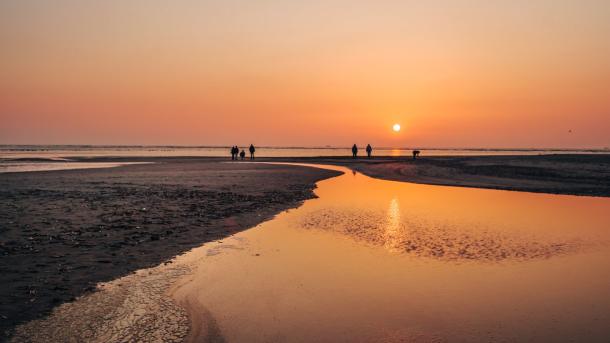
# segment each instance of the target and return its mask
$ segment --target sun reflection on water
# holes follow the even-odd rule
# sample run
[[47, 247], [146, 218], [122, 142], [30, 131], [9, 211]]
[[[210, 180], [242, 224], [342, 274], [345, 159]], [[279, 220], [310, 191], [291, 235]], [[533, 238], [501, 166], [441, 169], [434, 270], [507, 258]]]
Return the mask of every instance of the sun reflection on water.
[[403, 228], [401, 225], [401, 218], [399, 200], [395, 197], [391, 199], [387, 214], [387, 222], [385, 226], [384, 241], [384, 247], [390, 251], [394, 252], [398, 252], [402, 249], [401, 246], [404, 239], [405, 233], [402, 232]]
[[[212, 314], [227, 341], [267, 342], [276, 336], [285, 341], [401, 342], [574, 341], [603, 341], [608, 335], [610, 308], [607, 286], [610, 279], [609, 245], [596, 243], [610, 240], [607, 215], [610, 210], [608, 199], [559, 196], [421, 185], [379, 180], [342, 168], [345, 175], [319, 182], [315, 193], [319, 198], [306, 201], [300, 208], [283, 213], [254, 229], [238, 233], [246, 244], [227, 238], [223, 245], [240, 245], [243, 249], [224, 249], [200, 262], [196, 274], [183, 290], [178, 303], [192, 299]], [[216, 245], [209, 245], [208, 251], [217, 252]]]
[[[423, 258], [459, 262], [488, 262], [536, 260], [588, 251], [607, 239], [603, 237], [596, 239], [590, 238], [604, 232], [603, 228], [606, 222], [598, 200], [585, 198], [563, 197], [535, 194], [420, 185], [372, 179], [356, 172], [354, 177], [340, 177], [328, 183], [322, 182], [317, 192], [321, 197], [304, 208], [298, 221], [301, 228], [336, 232], [366, 244], [380, 246], [395, 254], [407, 254]], [[558, 214], [556, 209], [577, 204], [585, 211], [574, 211]], [[590, 233], [584, 235], [578, 224], [587, 221]], [[515, 216], [511, 213], [527, 213], [527, 216]]]

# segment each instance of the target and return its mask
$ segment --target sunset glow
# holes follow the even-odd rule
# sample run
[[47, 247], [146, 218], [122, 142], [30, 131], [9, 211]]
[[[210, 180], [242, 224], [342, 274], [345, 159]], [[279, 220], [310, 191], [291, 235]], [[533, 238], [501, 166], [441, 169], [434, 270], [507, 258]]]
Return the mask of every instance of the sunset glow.
[[0, 329], [0, 342], [210, 342], [605, 342], [610, 334], [610, 225], [610, 0], [307, 0], [0, 0]]
[[[547, 147], [602, 148], [610, 146], [610, 1], [589, 1], [434, 2], [387, 1], [375, 2], [329, 1], [294, 2], [202, 1], [185, 0], [171, 5], [163, 1], [30, 1], [1, 1], [0, 14], [0, 144], [174, 144], [207, 145], [250, 144], [289, 146], [350, 146], [355, 142], [379, 146], [480, 147]], [[399, 139], [386, 129], [396, 123], [395, 113], [408, 113], [409, 130]]]

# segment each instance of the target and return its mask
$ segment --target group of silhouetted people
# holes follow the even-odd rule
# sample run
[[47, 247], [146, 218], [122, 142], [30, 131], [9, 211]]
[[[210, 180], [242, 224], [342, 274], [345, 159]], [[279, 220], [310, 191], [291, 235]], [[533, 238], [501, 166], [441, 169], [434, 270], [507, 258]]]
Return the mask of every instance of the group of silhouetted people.
[[[240, 150], [238, 146], [232, 146], [231, 149], [231, 156], [232, 160], [240, 160], [238, 159], [244, 160], [246, 156], [245, 150]], [[254, 160], [254, 154], [256, 150], [253, 144], [251, 144], [248, 149], [250, 153], [250, 160]], [[368, 143], [365, 149], [368, 158], [371, 158], [373, 149], [371, 145]], [[355, 143], [352, 147], [352, 157], [357, 159], [358, 148]], [[419, 150], [412, 150], [413, 160], [414, 160], [419, 156], [420, 152]]]
[[[237, 160], [239, 159], [244, 160], [246, 155], [245, 149], [244, 151], [242, 148], [241, 153], [238, 146], [233, 146], [231, 149], [231, 156], [232, 160]], [[250, 153], [250, 160], [254, 160], [254, 154], [256, 150], [252, 143], [248, 149]]]
[[[352, 147], [352, 156], [353, 158], [357, 158], [358, 150], [358, 148], [356, 144], [355, 143]], [[372, 148], [370, 144], [367, 144], [366, 149], [367, 157], [370, 158], [371, 158], [373, 149]], [[413, 150], [412, 155], [413, 153], [413, 160], [414, 160], [419, 156], [420, 152], [419, 150]]]
[[[366, 149], [367, 157], [370, 158], [371, 158], [373, 148], [372, 150], [372, 148], [370, 144], [367, 144]], [[357, 158], [358, 148], [356, 144], [355, 143], [352, 147], [352, 152], [353, 158]]]

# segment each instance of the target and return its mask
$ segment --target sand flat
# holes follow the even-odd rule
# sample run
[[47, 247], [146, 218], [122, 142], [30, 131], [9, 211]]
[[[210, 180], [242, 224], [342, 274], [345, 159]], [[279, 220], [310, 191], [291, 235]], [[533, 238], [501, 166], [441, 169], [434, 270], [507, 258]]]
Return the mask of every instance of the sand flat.
[[[70, 335], [94, 342], [113, 341], [112, 337], [207, 342], [505, 342], [574, 341], [605, 342], [610, 335], [606, 324], [610, 321], [610, 248], [610, 230], [607, 219], [610, 208], [610, 198], [542, 194], [415, 184], [374, 179], [341, 167], [326, 167], [344, 174], [317, 183], [316, 199], [307, 200], [301, 207], [287, 211], [253, 228], [204, 245], [173, 259], [171, 264], [163, 265], [102, 285], [97, 292], [61, 306], [48, 318], [19, 327], [13, 341], [49, 341], [56, 337], [52, 328], [67, 328], [64, 318], [69, 318]], [[91, 313], [92, 306], [111, 306], [118, 290], [128, 306], [118, 306], [119, 316], [110, 315], [94, 324], [120, 336], [90, 335], [91, 318], [77, 314]], [[149, 326], [137, 324], [160, 322], [168, 325]], [[143, 322], [125, 319], [148, 318]]]
[[[221, 239], [230, 234], [253, 226], [313, 195], [314, 182], [337, 173], [318, 169], [238, 163], [220, 163], [216, 160], [166, 158], [150, 164], [135, 164], [114, 168], [79, 169], [16, 173], [2, 173], [0, 177], [0, 289], [0, 341], [7, 339], [15, 325], [48, 315], [52, 309], [94, 290], [97, 283], [111, 281], [134, 271], [155, 266], [204, 243]], [[112, 161], [96, 160], [91, 163]]]

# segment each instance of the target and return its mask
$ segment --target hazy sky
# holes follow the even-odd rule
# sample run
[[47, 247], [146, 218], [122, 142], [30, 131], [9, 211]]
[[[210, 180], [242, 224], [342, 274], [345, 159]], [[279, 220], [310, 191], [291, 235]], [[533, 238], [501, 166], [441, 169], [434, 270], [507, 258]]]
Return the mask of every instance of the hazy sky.
[[[251, 143], [283, 146], [372, 144], [379, 146], [494, 147], [610, 147], [610, 1], [515, 0], [507, 1], [342, 1], [320, 0], [297, 1], [231, 0], [216, 1], [2, 0], [0, 4], [0, 144], [163, 144], [222, 145]], [[395, 122], [404, 128], [398, 135], [390, 130]]]

